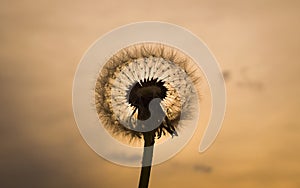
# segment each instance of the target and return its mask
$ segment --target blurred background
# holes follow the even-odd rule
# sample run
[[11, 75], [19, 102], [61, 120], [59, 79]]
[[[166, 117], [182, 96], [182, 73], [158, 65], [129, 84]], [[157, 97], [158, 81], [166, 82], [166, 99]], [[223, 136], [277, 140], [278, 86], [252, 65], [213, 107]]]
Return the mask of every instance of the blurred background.
[[[198, 1], [194, 0], [176, 1], [167, 0], [163, 1], [127, 1], [103, 0], [99, 1], [55, 0], [51, 1], [39, 0], [1, 0], [0, 13], [0, 180], [0, 187], [5, 188], [23, 187], [28, 188], [58, 188], [69, 187], [78, 188], [85, 187], [94, 188], [119, 187], [130, 188], [138, 186], [139, 169], [119, 166], [106, 161], [93, 152], [81, 137], [73, 116], [72, 107], [72, 84], [77, 65], [87, 48], [100, 36], [119, 26], [133, 22], [150, 20], [170, 22], [185, 27], [201, 38], [215, 55], [226, 77], [228, 103], [226, 116], [222, 130], [211, 148], [204, 153], [198, 153], [198, 148], [205, 125], [205, 118], [200, 121], [199, 128], [187, 147], [172, 159], [160, 165], [153, 167], [149, 187], [204, 187], [211, 188], [228, 187], [232, 188], [249, 187], [300, 188], [300, 97], [300, 58], [299, 54], [300, 44], [300, 1], [255, 0], [251, 1]], [[203, 103], [207, 103], [209, 97], [203, 95]]]

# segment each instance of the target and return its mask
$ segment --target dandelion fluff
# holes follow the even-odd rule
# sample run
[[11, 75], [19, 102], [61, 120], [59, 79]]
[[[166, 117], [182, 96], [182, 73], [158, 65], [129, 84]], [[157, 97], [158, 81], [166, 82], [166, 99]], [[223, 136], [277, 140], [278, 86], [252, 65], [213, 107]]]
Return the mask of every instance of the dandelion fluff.
[[[148, 44], [137, 44], [121, 50], [109, 59], [102, 69], [97, 80], [95, 91], [96, 106], [99, 117], [105, 126], [112, 134], [116, 135], [120, 134], [125, 135], [130, 135], [130, 138], [141, 138], [144, 132], [148, 131], [147, 127], [142, 127], [138, 122], [147, 118], [148, 110], [144, 109], [149, 107], [151, 100], [158, 98], [160, 107], [155, 110], [161, 110], [165, 116], [162, 118], [159, 126], [150, 131], [158, 138], [163, 134], [177, 135], [179, 120], [189, 117], [187, 115], [192, 109], [193, 98], [196, 93], [195, 89], [198, 79], [193, 68], [189, 67], [191, 60], [184, 55], [173, 48], [160, 44], [146, 43]], [[144, 117], [140, 116], [144, 113]]]

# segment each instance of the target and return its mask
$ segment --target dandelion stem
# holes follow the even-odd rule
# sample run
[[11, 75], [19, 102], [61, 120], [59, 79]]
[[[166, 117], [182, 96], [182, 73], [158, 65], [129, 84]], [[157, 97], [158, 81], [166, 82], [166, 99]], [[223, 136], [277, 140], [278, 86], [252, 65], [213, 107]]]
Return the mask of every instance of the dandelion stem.
[[140, 175], [139, 188], [148, 188], [149, 181], [152, 164], [153, 151], [154, 147], [155, 140], [154, 139], [155, 135], [153, 133], [149, 132], [143, 134], [144, 140], [144, 149], [143, 153], [142, 166]]

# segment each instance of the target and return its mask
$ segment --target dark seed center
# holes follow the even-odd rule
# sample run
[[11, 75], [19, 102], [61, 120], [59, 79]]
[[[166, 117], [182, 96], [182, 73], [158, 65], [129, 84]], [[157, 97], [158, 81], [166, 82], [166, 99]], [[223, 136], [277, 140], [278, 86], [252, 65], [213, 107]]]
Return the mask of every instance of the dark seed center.
[[[156, 79], [152, 80], [149, 80], [143, 81], [139, 83], [135, 83], [131, 89], [128, 93], [128, 99], [129, 104], [130, 104], [138, 109], [138, 119], [141, 120], [147, 120], [151, 115], [149, 108], [149, 104], [153, 99], [158, 98], [162, 100], [166, 97], [167, 89], [164, 85], [164, 82], [160, 81], [156, 81], [158, 80]], [[157, 113], [162, 113], [162, 110], [159, 104], [155, 104], [158, 106], [154, 109], [158, 109]]]

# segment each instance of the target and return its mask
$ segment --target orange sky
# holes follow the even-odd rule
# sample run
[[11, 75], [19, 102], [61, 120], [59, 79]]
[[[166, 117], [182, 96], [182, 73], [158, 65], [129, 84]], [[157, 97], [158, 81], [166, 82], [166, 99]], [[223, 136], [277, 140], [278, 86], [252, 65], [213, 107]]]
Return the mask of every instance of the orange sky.
[[[175, 157], [160, 165], [153, 167], [150, 183], [150, 187], [204, 187], [211, 188], [228, 187], [232, 188], [249, 187], [296, 188], [300, 187], [300, 121], [299, 117], [300, 103], [299, 95], [300, 67], [299, 60], [300, 39], [299, 34], [300, 3], [296, 1], [194, 1], [190, 0], [182, 1], [76, 1], [8, 1], [1, 1], [0, 12], [0, 59], [0, 81], [1, 85], [0, 100], [1, 111], [0, 116], [1, 125], [0, 138], [0, 187], [50, 187], [96, 187], [136, 187], [138, 183], [139, 169], [118, 166], [104, 160], [91, 150], [82, 138], [74, 121], [71, 102], [73, 77], [77, 66], [84, 52], [97, 38], [115, 28], [132, 22], [150, 20], [165, 21], [185, 27], [204, 40], [218, 60], [221, 67], [228, 72], [227, 86], [228, 106], [223, 128], [212, 147], [204, 153], [198, 153], [198, 147], [205, 123], [205, 115], [209, 112], [204, 108], [199, 129], [186, 148]], [[204, 107], [209, 103], [208, 93], [204, 90], [202, 101]]]

